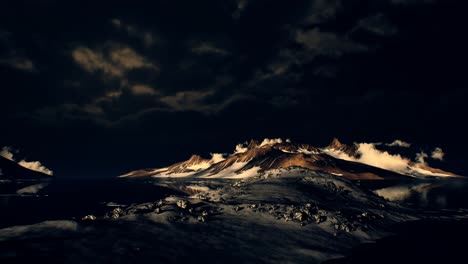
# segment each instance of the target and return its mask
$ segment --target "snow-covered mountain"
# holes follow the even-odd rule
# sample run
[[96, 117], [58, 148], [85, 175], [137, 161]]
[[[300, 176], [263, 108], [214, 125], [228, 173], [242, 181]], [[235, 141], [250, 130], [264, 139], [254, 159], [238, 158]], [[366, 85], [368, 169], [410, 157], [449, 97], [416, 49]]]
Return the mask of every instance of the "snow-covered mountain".
[[357, 144], [350, 145], [342, 144], [336, 137], [326, 148], [319, 148], [306, 144], [293, 143], [289, 140], [284, 141], [280, 139], [266, 139], [261, 142], [254, 140], [237, 145], [234, 153], [229, 155], [213, 154], [211, 159], [205, 159], [197, 155], [193, 155], [187, 160], [164, 168], [148, 169], [133, 171], [118, 177], [189, 177], [212, 178], [247, 178], [263, 174], [273, 173], [275, 170], [293, 167], [300, 167], [316, 171], [320, 171], [354, 180], [399, 179], [410, 176], [419, 177], [433, 176], [446, 177], [455, 177], [455, 174], [431, 167], [426, 164], [414, 162], [406, 158], [376, 149], [373, 145], [369, 146]]

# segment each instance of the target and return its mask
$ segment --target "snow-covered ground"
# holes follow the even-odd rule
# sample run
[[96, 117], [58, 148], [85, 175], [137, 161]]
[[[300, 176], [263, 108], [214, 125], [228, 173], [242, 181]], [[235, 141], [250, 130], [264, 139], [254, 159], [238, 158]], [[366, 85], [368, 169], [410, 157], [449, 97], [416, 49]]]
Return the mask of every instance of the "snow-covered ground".
[[[83, 215], [74, 220], [70, 219], [48, 221], [26, 226], [16, 226], [0, 229], [0, 261], [23, 260], [44, 260], [63, 263], [103, 262], [122, 263], [135, 262], [146, 263], [320, 263], [325, 260], [342, 256], [361, 243], [372, 241], [387, 235], [391, 225], [412, 220], [434, 217], [389, 201], [405, 195], [405, 189], [392, 190], [383, 188], [375, 193], [387, 196], [387, 200], [361, 187], [357, 183], [336, 175], [295, 167], [284, 169], [275, 169], [255, 176], [233, 180], [201, 178], [147, 180], [147, 183], [174, 190], [178, 194], [156, 199], [149, 197], [147, 202], [125, 205], [107, 202], [107, 211], [96, 215]], [[425, 188], [424, 184], [411, 189]]]

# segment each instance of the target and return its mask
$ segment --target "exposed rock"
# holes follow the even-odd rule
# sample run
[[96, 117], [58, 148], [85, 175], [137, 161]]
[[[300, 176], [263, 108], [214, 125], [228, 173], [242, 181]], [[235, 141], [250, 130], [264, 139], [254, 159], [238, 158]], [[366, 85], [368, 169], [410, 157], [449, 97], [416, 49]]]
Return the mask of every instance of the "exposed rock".
[[306, 214], [302, 212], [296, 212], [294, 215], [294, 219], [299, 221], [301, 222], [307, 219], [307, 214]]
[[156, 205], [159, 207], [163, 206], [164, 205], [164, 201], [163, 200], [159, 200]]
[[88, 215], [84, 216], [81, 220], [86, 221], [95, 221], [97, 219], [96, 216], [92, 215]]
[[179, 208], [186, 209], [188, 205], [188, 202], [185, 200], [178, 200], [177, 203], [176, 203]]
[[235, 211], [239, 211], [244, 209], [245, 208], [240, 206], [236, 206], [232, 209]]

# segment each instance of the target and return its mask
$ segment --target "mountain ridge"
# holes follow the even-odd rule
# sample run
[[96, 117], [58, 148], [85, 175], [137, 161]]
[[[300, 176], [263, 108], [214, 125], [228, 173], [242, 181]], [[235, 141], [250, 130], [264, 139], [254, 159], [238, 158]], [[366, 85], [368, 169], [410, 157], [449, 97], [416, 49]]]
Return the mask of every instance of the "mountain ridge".
[[[133, 171], [118, 177], [189, 177], [212, 178], [233, 178], [252, 177], [272, 170], [293, 167], [299, 167], [316, 171], [322, 171], [354, 180], [372, 180], [409, 178], [409, 176], [418, 177], [432, 176], [447, 177], [454, 177], [458, 175], [422, 164], [408, 161], [408, 172], [401, 172], [370, 165], [359, 161], [361, 155], [358, 144], [348, 145], [341, 143], [336, 137], [326, 148], [318, 148], [308, 144], [299, 143], [293, 143], [289, 140], [284, 141], [280, 139], [266, 139], [262, 142], [251, 140], [237, 146], [235, 152], [229, 155], [211, 159], [205, 159], [198, 155], [192, 155], [188, 160], [176, 163], [165, 168], [149, 169]], [[350, 159], [344, 159], [331, 154], [347, 155]]]

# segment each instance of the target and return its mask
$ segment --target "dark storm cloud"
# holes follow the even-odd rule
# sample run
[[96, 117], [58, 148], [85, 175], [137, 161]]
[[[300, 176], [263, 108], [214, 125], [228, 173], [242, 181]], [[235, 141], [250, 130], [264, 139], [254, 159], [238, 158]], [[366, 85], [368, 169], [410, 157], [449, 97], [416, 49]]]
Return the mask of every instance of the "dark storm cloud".
[[[466, 82], [462, 65], [466, 59], [466, 41], [460, 39], [465, 18], [453, 1], [395, 0], [363, 1], [323, 0], [286, 2], [259, 0], [208, 1], [161, 1], [88, 5], [79, 3], [73, 8], [57, 5], [53, 7], [39, 4], [14, 7], [0, 18], [2, 52], [0, 58], [4, 87], [13, 87], [1, 90], [0, 101], [5, 110], [0, 115], [16, 127], [3, 138], [14, 141], [26, 136], [19, 129], [34, 131], [49, 139], [83, 138], [80, 148], [95, 144], [103, 156], [118, 160], [123, 158], [105, 151], [106, 147], [115, 151], [115, 141], [126, 152], [139, 152], [139, 147], [147, 145], [168, 153], [166, 159], [179, 155], [165, 146], [186, 136], [187, 152], [223, 145], [227, 147], [252, 137], [289, 137], [309, 142], [311, 137], [321, 142], [335, 135], [350, 141], [380, 141], [379, 136], [392, 133], [391, 138], [406, 138], [415, 143], [422, 134], [428, 142], [436, 140], [461, 116], [463, 100], [466, 96]], [[435, 123], [430, 133], [422, 133], [423, 127]], [[145, 150], [140, 156], [145, 161]], [[138, 163], [142, 167], [153, 165]]]
[[342, 11], [343, 5], [341, 0], [314, 0], [316, 1], [311, 1], [311, 3], [308, 15], [304, 18], [304, 23], [309, 24], [317, 24], [329, 21], [335, 19], [338, 13]]
[[388, 18], [385, 14], [381, 13], [377, 13], [364, 18], [359, 21], [357, 25], [353, 30], [354, 31], [364, 30], [377, 35], [384, 36], [391, 36], [397, 34], [398, 28], [390, 22]]
[[193, 53], [200, 55], [208, 54], [212, 54], [217, 55], [224, 56], [229, 54], [229, 52], [223, 49], [217, 47], [213, 44], [209, 42], [201, 42], [197, 43], [194, 43], [191, 45], [191, 49]]
[[130, 36], [131, 37], [139, 39], [143, 43], [146, 48], [150, 48], [155, 45], [159, 43], [161, 40], [152, 32], [148, 30], [141, 29], [133, 25], [128, 24], [121, 19], [116, 18], [112, 18], [110, 21], [115, 28], [124, 32]]
[[295, 37], [296, 42], [302, 45], [306, 48], [307, 52], [318, 55], [322, 55], [326, 56], [337, 57], [341, 56], [346, 53], [361, 52], [366, 51], [366, 47], [363, 45], [355, 42], [351, 40], [345, 36], [340, 36], [334, 33], [328, 32], [321, 32], [318, 28], [314, 28], [314, 29], [306, 31], [300, 31], [296, 32]]

